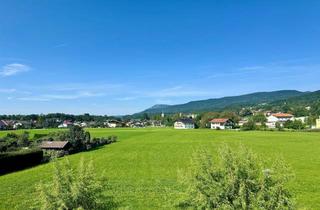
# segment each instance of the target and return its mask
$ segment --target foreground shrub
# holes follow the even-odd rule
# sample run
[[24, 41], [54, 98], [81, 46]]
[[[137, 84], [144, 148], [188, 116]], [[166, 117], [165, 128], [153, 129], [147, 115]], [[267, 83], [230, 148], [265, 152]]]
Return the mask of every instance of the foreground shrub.
[[225, 146], [219, 153], [219, 160], [214, 163], [212, 157], [207, 151], [203, 150], [197, 152], [193, 156], [191, 165], [187, 173], [183, 175], [181, 180], [187, 189], [183, 200], [180, 204], [181, 207], [190, 207], [196, 209], [265, 209], [271, 210], [282, 209], [294, 209], [292, 197], [286, 185], [292, 176], [288, 167], [283, 160], [279, 159], [269, 168], [265, 168], [257, 156], [247, 149], [242, 147], [236, 150], [232, 150]]
[[52, 183], [48, 184], [43, 184], [41, 183], [38, 187], [41, 209], [49, 210], [64, 209], [83, 209], [87, 210], [98, 209], [108, 209], [108, 206], [103, 205], [104, 198], [102, 194], [103, 186], [101, 182], [97, 178], [95, 174], [92, 161], [86, 164], [82, 158], [79, 164], [79, 166], [77, 170], [72, 169], [71, 165], [67, 160], [63, 162], [61, 161], [56, 161], [54, 164], [54, 174]]

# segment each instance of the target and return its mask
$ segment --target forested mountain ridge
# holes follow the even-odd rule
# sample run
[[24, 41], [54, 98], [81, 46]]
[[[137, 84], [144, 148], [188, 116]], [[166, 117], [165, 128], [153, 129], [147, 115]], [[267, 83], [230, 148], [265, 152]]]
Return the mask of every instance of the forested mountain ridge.
[[172, 105], [156, 105], [137, 114], [143, 114], [145, 113], [149, 114], [170, 113], [188, 113], [197, 112], [218, 111], [222, 111], [231, 107], [237, 107], [254, 106], [265, 103], [272, 104], [278, 104], [287, 101], [291, 103], [297, 102], [301, 103], [313, 101], [316, 99], [320, 99], [320, 91], [310, 92], [303, 92], [295, 90], [279, 90], [281, 91], [263, 92], [259, 92], [237, 96], [232, 96], [213, 99], [202, 100], [196, 101], [192, 101], [184, 104]]

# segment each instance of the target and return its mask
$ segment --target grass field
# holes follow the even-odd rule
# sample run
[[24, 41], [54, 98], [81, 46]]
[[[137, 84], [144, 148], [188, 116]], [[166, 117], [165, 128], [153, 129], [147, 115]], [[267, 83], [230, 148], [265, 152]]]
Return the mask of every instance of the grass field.
[[[150, 129], [89, 129], [92, 135], [97, 137], [102, 136], [115, 135], [119, 136], [119, 142], [109, 145], [97, 150], [77, 154], [68, 157], [72, 164], [76, 164], [81, 157], [94, 160], [97, 174], [107, 177], [110, 183], [110, 189], [105, 193], [112, 193], [115, 201], [119, 203], [119, 208], [126, 209], [173, 209], [175, 201], [183, 190], [177, 182], [177, 170], [188, 167], [191, 155], [198, 147], [204, 147], [215, 153], [220, 145], [227, 143], [233, 146], [241, 144], [246, 145], [268, 162], [281, 156], [291, 165], [297, 177], [290, 183], [290, 187], [295, 194], [299, 208], [314, 209], [320, 209], [320, 133], [288, 132], [246, 132], [228, 131], [196, 130]], [[52, 173], [52, 164], [48, 163], [26, 170], [6, 175], [0, 177], [0, 209], [27, 209], [36, 206], [35, 186], [40, 180], [49, 181]], [[45, 133], [49, 130], [33, 130], [32, 133]], [[0, 132], [0, 136], [6, 133]]]

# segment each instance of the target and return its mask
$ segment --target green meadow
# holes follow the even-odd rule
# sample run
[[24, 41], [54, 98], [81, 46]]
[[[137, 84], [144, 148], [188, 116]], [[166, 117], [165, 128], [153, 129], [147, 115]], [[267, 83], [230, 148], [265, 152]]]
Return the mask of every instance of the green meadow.
[[[187, 130], [159, 129], [88, 129], [94, 137], [117, 135], [120, 140], [116, 143], [91, 151], [68, 156], [69, 161], [76, 166], [80, 158], [93, 159], [97, 175], [107, 179], [109, 184], [105, 191], [105, 195], [112, 195], [119, 209], [174, 209], [179, 197], [179, 193], [185, 191], [177, 181], [178, 174], [189, 166], [191, 154], [199, 148], [206, 148], [216, 154], [218, 148], [224, 144], [228, 144], [232, 147], [242, 144], [250, 148], [268, 163], [279, 157], [283, 157], [291, 166], [295, 174], [295, 179], [290, 182], [289, 186], [294, 194], [299, 208], [310, 209], [320, 209], [320, 133], [294, 132], [266, 132], [258, 131], [250, 132], [228, 131], [215, 131], [207, 129]], [[0, 209], [22, 209], [37, 208], [37, 195], [35, 191], [35, 185], [41, 181], [49, 182], [53, 171], [52, 162], [29, 169], [5, 175], [0, 177]], [[31, 133], [46, 133], [54, 130], [32, 130]], [[0, 132], [0, 136], [4, 136], [6, 132]]]

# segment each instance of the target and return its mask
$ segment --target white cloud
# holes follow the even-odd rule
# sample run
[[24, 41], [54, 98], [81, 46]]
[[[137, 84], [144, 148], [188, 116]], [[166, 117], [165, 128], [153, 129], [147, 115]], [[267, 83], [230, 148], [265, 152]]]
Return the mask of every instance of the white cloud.
[[123, 97], [117, 98], [114, 100], [121, 101], [129, 101], [134, 100], [139, 98], [134, 96], [133, 96], [129, 96], [127, 97]]
[[0, 88], [0, 93], [11, 93], [16, 92], [16, 89], [5, 89], [7, 88], [3, 89]]
[[242, 67], [238, 69], [241, 70], [247, 71], [250, 70], [248, 71], [254, 70], [258, 70], [266, 68], [263, 66], [244, 66], [246, 67]]
[[106, 94], [102, 93], [97, 93], [91, 92], [85, 91], [87, 92], [80, 92], [72, 94], [48, 94], [36, 96], [23, 97], [17, 98], [18, 100], [29, 101], [44, 101], [61, 100], [71, 100], [83, 98], [94, 97], [104, 96]]
[[184, 97], [203, 96], [207, 96], [212, 95], [212, 92], [207, 91], [194, 88], [192, 88], [181, 86], [178, 86], [174, 87], [151, 92], [147, 93], [146, 92], [146, 96], [153, 97], [165, 98], [170, 97]]
[[8, 64], [3, 66], [0, 70], [0, 74], [2, 77], [6, 77], [15, 75], [21, 73], [26, 72], [30, 70], [30, 67], [26, 65], [18, 63], [11, 63], [13, 64]]

